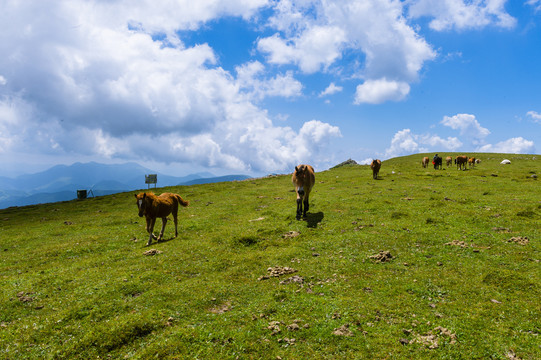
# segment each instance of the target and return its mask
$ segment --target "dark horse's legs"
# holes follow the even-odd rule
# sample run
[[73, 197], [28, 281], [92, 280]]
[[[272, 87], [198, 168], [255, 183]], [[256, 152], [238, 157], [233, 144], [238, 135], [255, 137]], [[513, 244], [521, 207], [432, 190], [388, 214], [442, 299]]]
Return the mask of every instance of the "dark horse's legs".
[[[306, 215], [306, 213], [308, 205], [308, 200], [305, 196], [304, 187], [300, 187], [296, 189], [297, 191], [297, 206], [296, 219], [300, 221], [301, 215], [307, 216]], [[305, 207], [304, 212], [303, 214], [303, 198], [304, 199], [304, 203]]]
[[155, 224], [156, 219], [155, 218], [153, 219], [148, 217], [146, 218], [147, 226], [147, 230], [149, 234], [149, 239], [147, 245], [147, 246], [151, 244], [153, 238], [157, 238], [156, 237], [153, 233], [153, 229]]
[[166, 225], [167, 221], [167, 217], [162, 217], [162, 228], [159, 235], [157, 239], [158, 243], [163, 238], [164, 232]]
[[172, 211], [173, 219], [174, 219], [175, 233], [175, 239], [178, 235], [178, 232], [177, 227], [178, 221], [177, 217], [178, 211], [178, 205], [175, 205]]

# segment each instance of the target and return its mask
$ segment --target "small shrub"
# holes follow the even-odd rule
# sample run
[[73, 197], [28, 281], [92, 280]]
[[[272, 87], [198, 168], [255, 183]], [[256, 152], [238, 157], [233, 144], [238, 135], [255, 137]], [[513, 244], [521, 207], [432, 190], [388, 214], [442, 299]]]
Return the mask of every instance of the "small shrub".
[[394, 212], [391, 214], [391, 218], [394, 219], [400, 219], [408, 216], [408, 214], [401, 212]]
[[520, 211], [515, 215], [523, 217], [532, 218], [536, 216], [536, 213], [534, 211], [530, 210], [523, 210], [525, 211]]
[[251, 236], [246, 236], [236, 239], [235, 243], [238, 245], [245, 246], [247, 247], [250, 246], [257, 244], [259, 240], [257, 237]]

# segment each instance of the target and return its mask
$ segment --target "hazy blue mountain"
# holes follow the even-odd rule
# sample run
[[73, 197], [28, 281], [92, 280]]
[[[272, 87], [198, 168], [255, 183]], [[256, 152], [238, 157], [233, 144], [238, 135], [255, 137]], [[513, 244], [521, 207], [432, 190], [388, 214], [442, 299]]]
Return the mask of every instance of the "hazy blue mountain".
[[21, 175], [14, 178], [0, 176], [0, 208], [5, 208], [11, 206], [21, 206], [42, 203], [71, 200], [77, 198], [77, 190], [87, 190], [89, 195], [98, 196], [142, 189], [150, 187], [145, 183], [145, 174], [157, 174], [157, 186], [159, 187], [241, 180], [250, 177], [243, 175], [234, 175], [215, 177], [212, 173], [206, 172], [196, 173], [181, 177], [176, 177], [155, 172], [136, 163], [115, 164], [111, 165], [91, 162], [89, 163], [75, 163], [69, 166], [59, 165], [38, 173]]

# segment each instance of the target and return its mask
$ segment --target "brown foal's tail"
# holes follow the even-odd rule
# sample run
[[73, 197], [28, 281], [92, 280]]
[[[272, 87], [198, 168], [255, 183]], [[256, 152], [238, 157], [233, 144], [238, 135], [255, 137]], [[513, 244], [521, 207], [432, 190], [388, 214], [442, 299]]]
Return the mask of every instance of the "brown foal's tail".
[[176, 194], [175, 193], [175, 197], [180, 204], [185, 207], [187, 207], [189, 205], [189, 201], [185, 201], [180, 195]]

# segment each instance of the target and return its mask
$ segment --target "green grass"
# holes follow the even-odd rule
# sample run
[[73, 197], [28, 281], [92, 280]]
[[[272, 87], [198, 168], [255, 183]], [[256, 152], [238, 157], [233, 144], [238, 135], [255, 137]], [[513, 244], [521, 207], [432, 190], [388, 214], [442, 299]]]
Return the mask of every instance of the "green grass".
[[[303, 221], [295, 220], [295, 196], [289, 175], [235, 182], [159, 189], [155, 192], [176, 191], [192, 203], [179, 211], [179, 238], [173, 239], [173, 222], [168, 223], [164, 242], [146, 247], [145, 220], [138, 217], [132, 192], [83, 200], [0, 210], [0, 358], [99, 358], [296, 359], [310, 358], [325, 359], [421, 358], [448, 359], [505, 359], [510, 351], [523, 359], [541, 359], [540, 257], [541, 187], [534, 175], [541, 174], [541, 157], [532, 155], [476, 154], [483, 162], [470, 171], [457, 171], [455, 166], [442, 170], [422, 169], [420, 160], [426, 153], [383, 161], [379, 180], [373, 180], [369, 166], [346, 166], [316, 173], [309, 217]], [[291, 267], [297, 273], [259, 280], [273, 266]], [[394, 259], [381, 263], [369, 257], [382, 251], [389, 251]], [[333, 334], [341, 326], [348, 325], [349, 336]], [[530, 241], [523, 245], [507, 240], [526, 237]], [[280, 283], [296, 275], [304, 282]], [[160, 255], [144, 256], [148, 249], [161, 250]], [[284, 237], [290, 230], [300, 233], [295, 237]], [[512, 165], [498, 164], [505, 157]], [[431, 334], [432, 342], [422, 342]]]

